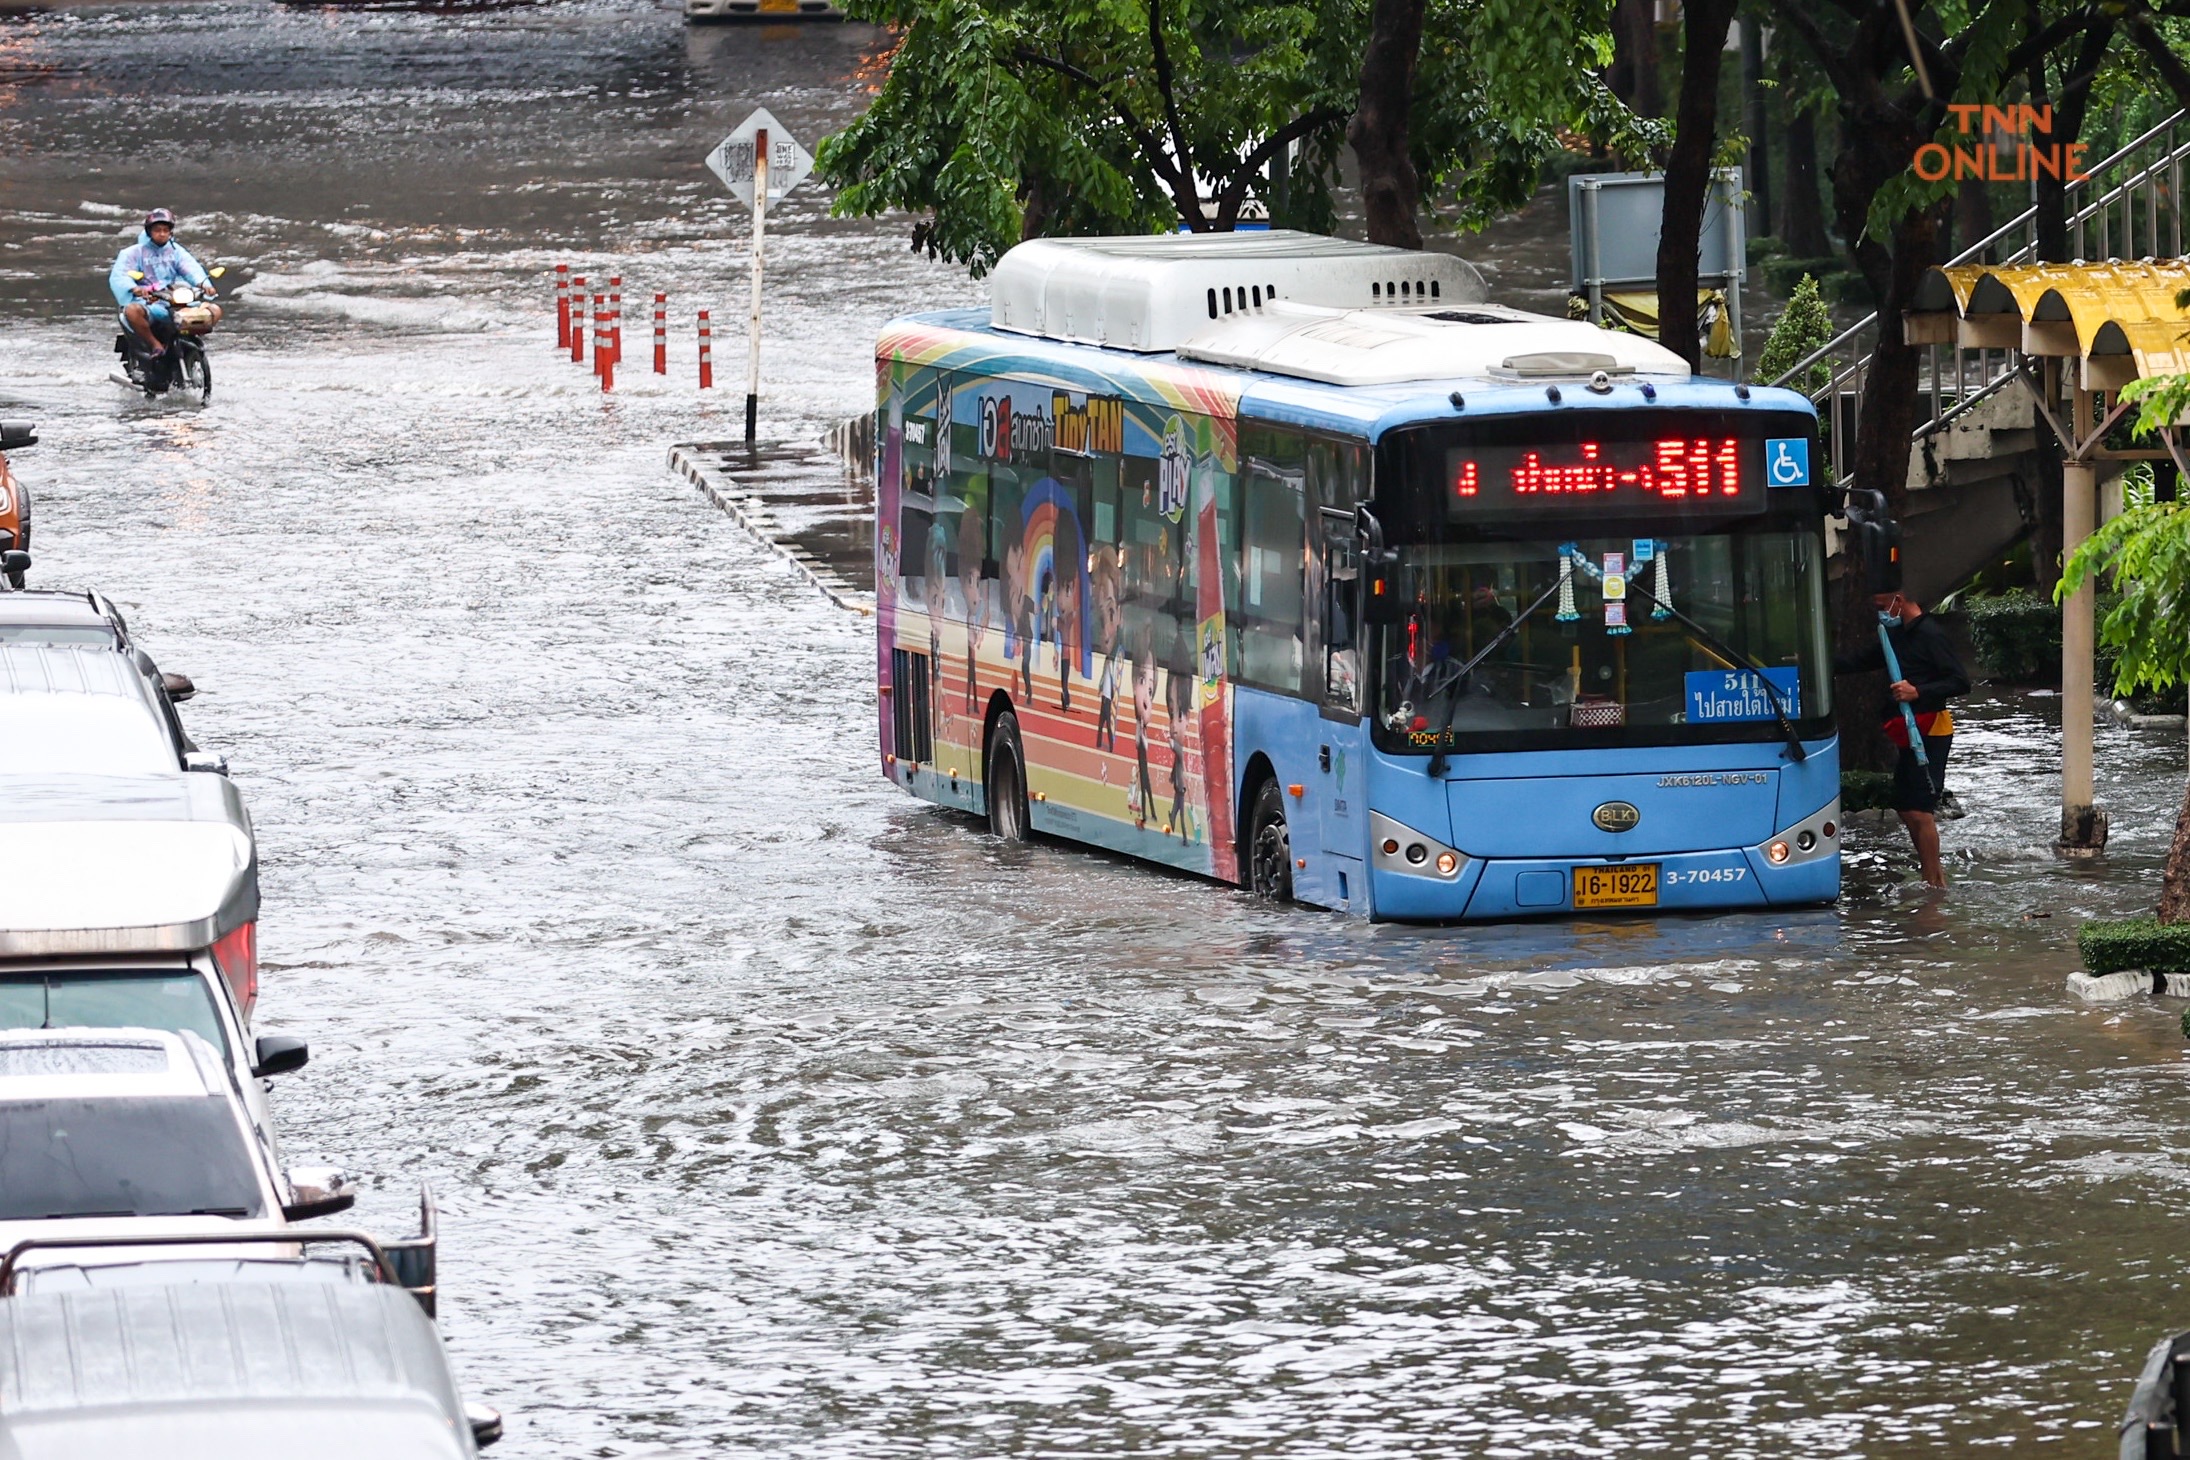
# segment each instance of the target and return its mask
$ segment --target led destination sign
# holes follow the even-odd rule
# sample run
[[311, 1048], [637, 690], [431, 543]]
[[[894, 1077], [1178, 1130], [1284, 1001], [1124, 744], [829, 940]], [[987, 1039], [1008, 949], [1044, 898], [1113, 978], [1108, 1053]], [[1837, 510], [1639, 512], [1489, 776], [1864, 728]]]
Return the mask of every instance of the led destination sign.
[[1575, 512], [1624, 517], [1682, 514], [1738, 515], [1764, 510], [1765, 500], [1760, 443], [1754, 438], [1716, 435], [1504, 445], [1476, 444], [1446, 451], [1447, 510], [1453, 518]]

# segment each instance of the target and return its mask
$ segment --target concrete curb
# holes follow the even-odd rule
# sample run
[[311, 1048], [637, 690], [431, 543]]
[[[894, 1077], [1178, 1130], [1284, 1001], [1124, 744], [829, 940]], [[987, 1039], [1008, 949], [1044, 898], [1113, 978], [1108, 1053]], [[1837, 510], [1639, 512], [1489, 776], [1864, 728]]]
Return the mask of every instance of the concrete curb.
[[685, 446], [672, 446], [667, 464], [699, 489], [701, 493], [740, 524], [761, 543], [791, 563], [815, 587], [837, 607], [867, 617], [875, 612], [875, 596], [845, 581], [834, 569], [806, 552], [782, 543], [777, 525], [761, 501], [741, 491], [733, 477], [705, 465]]
[[2068, 975], [2067, 988], [2070, 993], [2087, 1002], [2117, 1002], [2153, 993], [2153, 980], [2151, 975], [2142, 971], [2124, 971], [2102, 976], [2094, 976], [2079, 970]]
[[2066, 985], [2069, 992], [2088, 1002], [2115, 1002], [2140, 996], [2190, 997], [2190, 974], [2170, 973], [2157, 975], [2141, 970], [2126, 970], [2103, 976], [2094, 976], [2079, 970], [2068, 975]]

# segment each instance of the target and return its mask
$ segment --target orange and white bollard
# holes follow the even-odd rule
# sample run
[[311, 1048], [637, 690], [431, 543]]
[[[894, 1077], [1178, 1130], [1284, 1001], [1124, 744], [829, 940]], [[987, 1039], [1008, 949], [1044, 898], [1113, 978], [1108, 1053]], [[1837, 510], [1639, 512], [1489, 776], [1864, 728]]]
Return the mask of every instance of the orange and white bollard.
[[614, 367], [616, 363], [610, 324], [611, 316], [604, 311], [598, 316], [595, 349], [596, 366], [601, 388], [604, 393], [612, 391]]
[[604, 293], [596, 291], [591, 295], [591, 319], [593, 362], [593, 371], [598, 375], [606, 363], [607, 356], [606, 309]]
[[621, 355], [621, 277], [611, 275], [609, 282], [609, 308], [610, 350], [612, 363], [620, 363]]
[[576, 307], [569, 329], [567, 342], [572, 363], [583, 363], [586, 345], [585, 303], [586, 299], [586, 279], [582, 276], [573, 276], [572, 282]]
[[654, 337], [653, 370], [658, 375], [667, 375], [666, 293], [655, 293], [654, 298], [653, 320]]
[[711, 352], [711, 329], [708, 310], [698, 310], [698, 358], [699, 388], [704, 391], [713, 387], [713, 375]]
[[568, 264], [555, 266], [556, 309], [558, 332], [558, 349], [568, 349], [570, 327], [569, 308], [570, 270]]

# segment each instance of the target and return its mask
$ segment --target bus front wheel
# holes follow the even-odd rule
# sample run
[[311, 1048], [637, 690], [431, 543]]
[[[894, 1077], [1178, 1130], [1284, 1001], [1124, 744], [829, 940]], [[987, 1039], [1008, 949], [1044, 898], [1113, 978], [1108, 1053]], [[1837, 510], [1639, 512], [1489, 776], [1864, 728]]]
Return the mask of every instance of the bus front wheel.
[[1291, 901], [1293, 862], [1282, 791], [1274, 780], [1266, 780], [1258, 788], [1250, 823], [1249, 848], [1249, 887], [1255, 895], [1272, 901]]
[[985, 758], [986, 774], [985, 789], [989, 827], [992, 833], [1005, 841], [1022, 842], [1031, 839], [1022, 745], [1015, 714], [1007, 709], [999, 715], [989, 735]]

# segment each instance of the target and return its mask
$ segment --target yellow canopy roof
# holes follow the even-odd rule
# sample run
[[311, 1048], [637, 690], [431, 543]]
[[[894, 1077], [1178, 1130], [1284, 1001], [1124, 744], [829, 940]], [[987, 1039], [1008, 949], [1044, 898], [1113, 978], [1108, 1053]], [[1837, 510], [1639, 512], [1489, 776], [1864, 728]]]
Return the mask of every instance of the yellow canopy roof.
[[2026, 353], [2108, 359], [2113, 376], [2132, 358], [2138, 375], [2179, 373], [2190, 369], [2190, 309], [2176, 301], [2190, 286], [2190, 263], [2179, 260], [1997, 266], [1968, 265], [1934, 268], [1920, 281], [1909, 319], [2018, 320], [2027, 325], [2067, 325], [2067, 330], [2024, 330], [2022, 346]]

